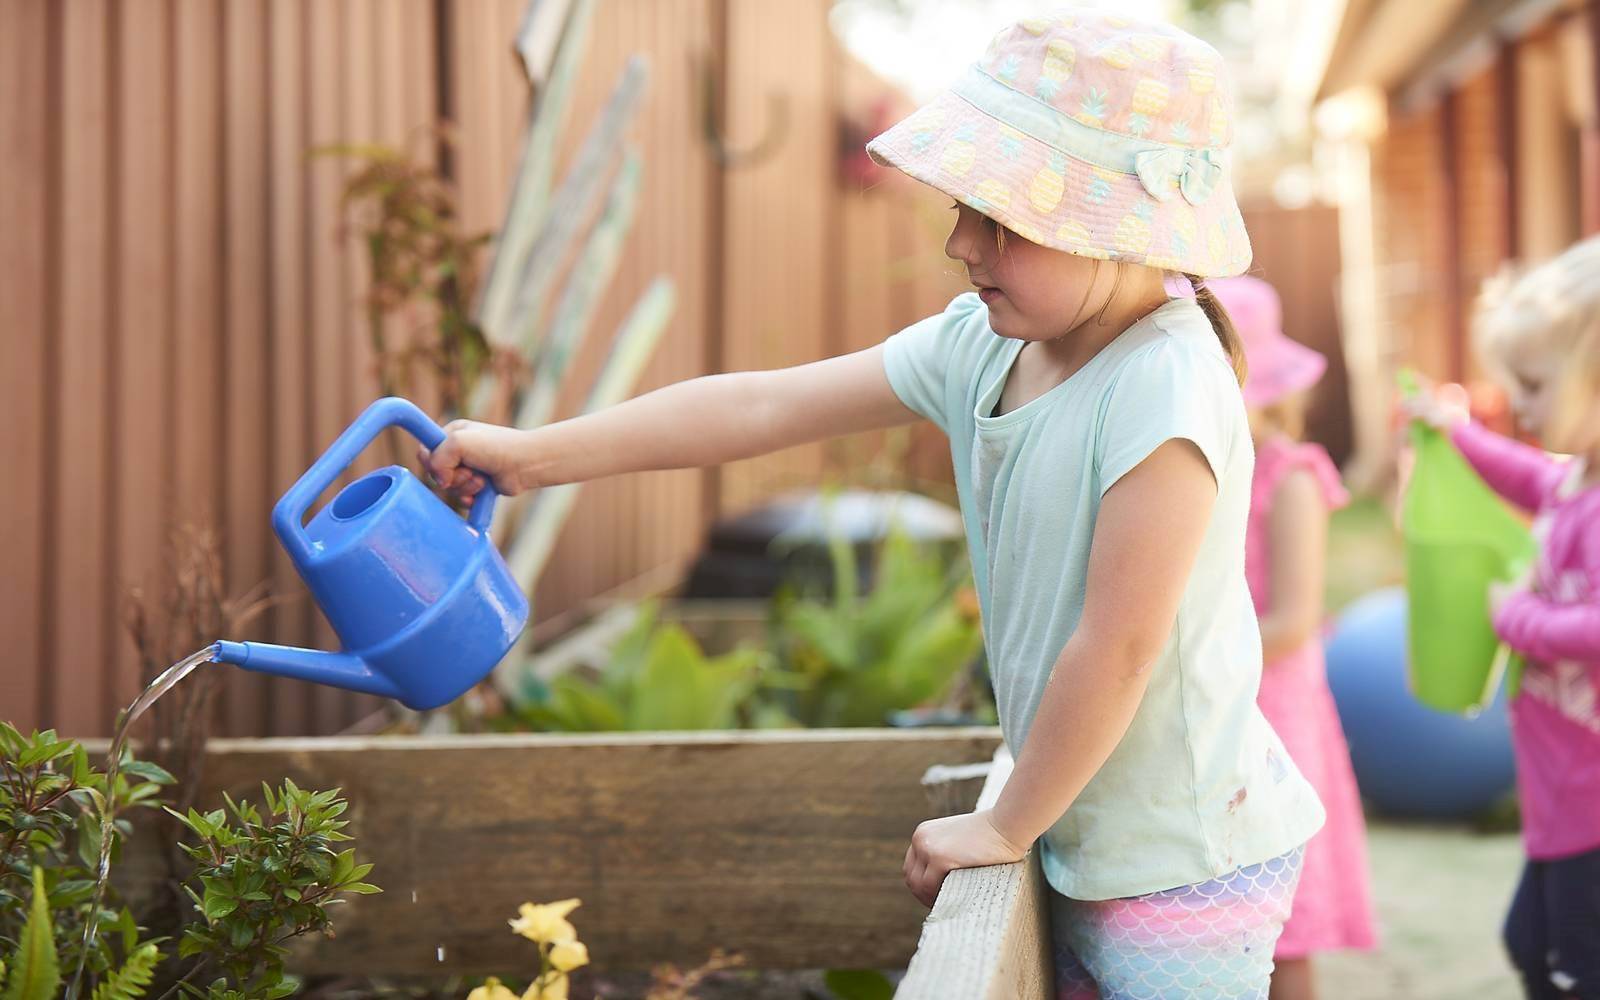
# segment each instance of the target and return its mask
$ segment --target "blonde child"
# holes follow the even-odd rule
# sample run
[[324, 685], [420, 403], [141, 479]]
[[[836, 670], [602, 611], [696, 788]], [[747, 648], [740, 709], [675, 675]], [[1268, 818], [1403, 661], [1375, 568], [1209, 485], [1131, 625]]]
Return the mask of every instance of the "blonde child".
[[1321, 639], [1325, 556], [1329, 513], [1349, 500], [1333, 462], [1321, 446], [1302, 441], [1306, 395], [1325, 373], [1326, 358], [1283, 334], [1281, 301], [1272, 286], [1256, 277], [1218, 279], [1211, 286], [1240, 333], [1250, 367], [1243, 391], [1256, 452], [1245, 567], [1260, 623], [1265, 664], [1257, 703], [1324, 804], [1329, 821], [1308, 845], [1291, 912], [1276, 950], [1271, 1000], [1310, 1000], [1315, 994], [1311, 956], [1322, 951], [1373, 948], [1375, 938], [1361, 805], [1343, 731], [1326, 677]]
[[[1250, 248], [1224, 169], [1232, 101], [1220, 57], [1207, 45], [1169, 26], [1090, 11], [1070, 11], [1008, 27], [949, 91], [872, 141], [868, 153], [955, 199], [946, 255], [963, 265], [976, 289], [870, 350], [784, 370], [714, 375], [670, 386], [599, 413], [527, 432], [460, 421], [425, 463], [439, 482], [466, 497], [480, 487], [479, 469], [506, 493], [636, 470], [709, 465], [836, 435], [929, 418], [949, 436], [1004, 736], [1017, 757], [1015, 771], [994, 809], [922, 823], [912, 837], [902, 872], [913, 894], [930, 906], [949, 870], [1016, 861], [1036, 842], [1050, 886], [1060, 997], [1262, 998], [1305, 844], [1322, 823], [1322, 808], [1255, 704], [1261, 645], [1243, 567], [1253, 452], [1238, 379], [1244, 365], [1236, 335], [1201, 280], [1247, 268]], [[1202, 283], [1199, 299], [1167, 299], [1163, 277], [1182, 270]]]
[[1508, 500], [1531, 513], [1541, 553], [1525, 581], [1491, 595], [1494, 629], [1529, 664], [1510, 707], [1527, 864], [1506, 920], [1503, 938], [1529, 998], [1600, 998], [1600, 238], [1590, 238], [1527, 274], [1502, 295], [1488, 298], [1477, 328], [1486, 358], [1507, 383], [1519, 421], [1552, 449], [1574, 457], [1564, 462], [1470, 422], [1464, 412], [1428, 393], [1407, 404], [1412, 413], [1443, 429], [1487, 483]]

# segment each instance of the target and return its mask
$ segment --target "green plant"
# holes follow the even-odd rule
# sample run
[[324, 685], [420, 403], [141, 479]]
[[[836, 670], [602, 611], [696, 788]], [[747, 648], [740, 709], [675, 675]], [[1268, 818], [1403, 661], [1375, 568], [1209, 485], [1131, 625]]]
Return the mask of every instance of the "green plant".
[[617, 643], [609, 660], [601, 671], [575, 670], [536, 687], [533, 700], [514, 706], [514, 716], [535, 729], [557, 731], [680, 730], [735, 728], [749, 719], [750, 701], [760, 682], [764, 658], [758, 650], [743, 648], [718, 656], [707, 656], [688, 631], [675, 624], [659, 624], [655, 605], [646, 605], [632, 628]]
[[825, 985], [837, 1000], [892, 1000], [894, 993], [894, 985], [883, 973], [876, 970], [848, 969], [828, 970], [825, 976]]
[[197, 842], [184, 848], [195, 863], [195, 883], [185, 888], [204, 920], [185, 928], [179, 948], [180, 957], [200, 959], [186, 978], [213, 967], [225, 973], [204, 990], [183, 983], [189, 996], [217, 998], [235, 995], [271, 998], [291, 996], [299, 986], [284, 974], [285, 943], [296, 936], [330, 930], [329, 907], [341, 901], [344, 894], [367, 894], [382, 891], [362, 880], [373, 866], [356, 862], [354, 848], [337, 849], [336, 844], [351, 840], [340, 817], [348, 807], [337, 791], [304, 791], [288, 779], [278, 791], [264, 785], [265, 814], [248, 802], [224, 796], [228, 808], [202, 814], [192, 809], [180, 817]]
[[[478, 282], [477, 256], [490, 240], [488, 234], [465, 234], [460, 231], [453, 189], [432, 165], [414, 159], [402, 150], [375, 144], [325, 147], [312, 150], [312, 154], [354, 157], [361, 165], [344, 183], [342, 203], [367, 252], [370, 282], [365, 304], [368, 333], [377, 362], [380, 387], [384, 394], [410, 394], [419, 365], [435, 374], [446, 410], [459, 412], [466, 389], [473, 384], [491, 357], [491, 349], [471, 310]], [[413, 346], [395, 347], [387, 336], [386, 321], [414, 304], [425, 304], [434, 312], [424, 328], [431, 334]]]
[[[0, 957], [2, 1000], [52, 1000], [83, 957], [85, 987], [77, 996], [108, 1000], [139, 997], [150, 991], [165, 958], [189, 959], [185, 970], [173, 971], [155, 988], [210, 1000], [288, 997], [299, 986], [283, 973], [284, 943], [297, 935], [329, 930], [328, 908], [350, 895], [380, 891], [363, 880], [372, 866], [357, 862], [340, 818], [348, 806], [335, 791], [306, 791], [287, 780], [279, 790], [264, 787], [266, 810], [226, 797], [227, 809], [173, 815], [196, 840], [182, 848], [193, 862], [182, 889], [195, 908], [190, 924], [159, 928], [161, 936], [151, 937], [127, 906], [119, 906], [112, 886], [97, 912], [91, 913], [101, 820], [108, 809], [112, 816], [113, 862], [133, 830], [130, 813], [163, 805], [162, 795], [173, 779], [166, 771], [125, 751], [114, 788], [107, 788], [106, 775], [92, 766], [83, 745], [46, 730], [27, 736], [0, 722]], [[91, 921], [95, 930], [86, 956], [82, 947]], [[215, 977], [206, 987], [193, 984], [204, 974]]]
[[[87, 975], [105, 985], [136, 969], [135, 960], [152, 942], [141, 941], [133, 915], [126, 907], [116, 908], [109, 894], [97, 912], [90, 913], [102, 820], [108, 809], [113, 817], [114, 860], [131, 829], [128, 813], [157, 806], [162, 789], [174, 780], [165, 770], [124, 753], [115, 788], [107, 789], [105, 775], [92, 766], [82, 745], [48, 730], [27, 735], [0, 721], [0, 949], [13, 958], [7, 963], [12, 970], [5, 998], [54, 995], [55, 986], [38, 993], [46, 979], [44, 957], [47, 951], [52, 966], [75, 971], [82, 957]], [[83, 949], [86, 927], [92, 920], [96, 930], [85, 959]], [[17, 984], [27, 980], [27, 991]]]
[[780, 664], [775, 676], [777, 701], [801, 723], [814, 727], [883, 725], [895, 711], [945, 699], [982, 647], [981, 629], [963, 564], [950, 562], [931, 547], [919, 546], [901, 532], [891, 531], [876, 556], [873, 588], [863, 594], [859, 587], [855, 549], [840, 537], [829, 542], [833, 582], [831, 598], [802, 597], [787, 587], [773, 602], [771, 616], [772, 646]]

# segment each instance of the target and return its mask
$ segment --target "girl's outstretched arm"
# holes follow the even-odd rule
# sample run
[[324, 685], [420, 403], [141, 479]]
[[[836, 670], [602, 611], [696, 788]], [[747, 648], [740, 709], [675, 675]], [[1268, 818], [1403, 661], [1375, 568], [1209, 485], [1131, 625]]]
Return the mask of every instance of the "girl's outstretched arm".
[[447, 440], [431, 452], [418, 452], [424, 466], [440, 484], [463, 497], [473, 496], [484, 484], [473, 470], [489, 475], [501, 493], [511, 495], [534, 488], [589, 480], [626, 472], [708, 466], [831, 437], [911, 422], [919, 418], [896, 396], [885, 374], [881, 344], [863, 351], [784, 369], [711, 375], [679, 382], [591, 414], [525, 431], [460, 419], [446, 426]]
[[1450, 430], [1451, 441], [1490, 487], [1506, 499], [1527, 511], [1537, 512], [1564, 475], [1564, 466], [1536, 448], [1498, 434], [1476, 423], [1462, 421]]
[[1106, 491], [1097, 516], [1087, 574], [1085, 603], [1080, 623], [1058, 657], [1014, 770], [993, 810], [929, 821], [917, 828], [903, 870], [909, 888], [925, 903], [931, 906], [948, 871], [1014, 861], [1065, 812], [1121, 740], [1133, 718], [1149, 681], [1149, 669], [1170, 637], [1185, 588], [1210, 520], [1218, 489], [1210, 467], [1195, 443], [1175, 438], [1165, 442]]

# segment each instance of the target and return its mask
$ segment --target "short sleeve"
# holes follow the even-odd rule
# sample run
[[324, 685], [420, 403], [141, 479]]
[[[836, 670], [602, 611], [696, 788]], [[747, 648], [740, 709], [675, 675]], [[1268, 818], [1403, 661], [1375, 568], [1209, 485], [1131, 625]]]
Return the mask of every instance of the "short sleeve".
[[1204, 455], [1218, 484], [1222, 482], [1243, 410], [1238, 384], [1227, 361], [1213, 345], [1184, 336], [1165, 336], [1128, 359], [1109, 388], [1096, 439], [1095, 462], [1100, 496], [1168, 440], [1191, 440]]
[[949, 381], [952, 364], [958, 356], [960, 342], [974, 323], [986, 323], [986, 311], [976, 293], [966, 293], [954, 298], [942, 313], [923, 319], [891, 336], [885, 343], [884, 362], [887, 377], [893, 390], [907, 407], [949, 432], [949, 409], [952, 397]]
[[1290, 473], [1303, 470], [1312, 476], [1317, 485], [1324, 504], [1332, 511], [1348, 504], [1350, 498], [1332, 458], [1322, 446], [1311, 442], [1283, 442], [1257, 454], [1257, 477], [1259, 494], [1264, 497], [1270, 497]]

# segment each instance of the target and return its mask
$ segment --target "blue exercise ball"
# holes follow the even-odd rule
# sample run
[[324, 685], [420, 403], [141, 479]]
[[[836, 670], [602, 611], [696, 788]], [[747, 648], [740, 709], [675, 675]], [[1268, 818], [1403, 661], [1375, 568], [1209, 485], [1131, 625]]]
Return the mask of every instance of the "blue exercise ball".
[[1503, 689], [1491, 705], [1473, 718], [1435, 711], [1418, 702], [1407, 688], [1407, 601], [1403, 588], [1379, 590], [1353, 603], [1339, 617], [1327, 648], [1328, 679], [1348, 741], [1360, 793], [1385, 814], [1432, 819], [1465, 819], [1496, 803], [1514, 787], [1515, 776], [1509, 725]]

